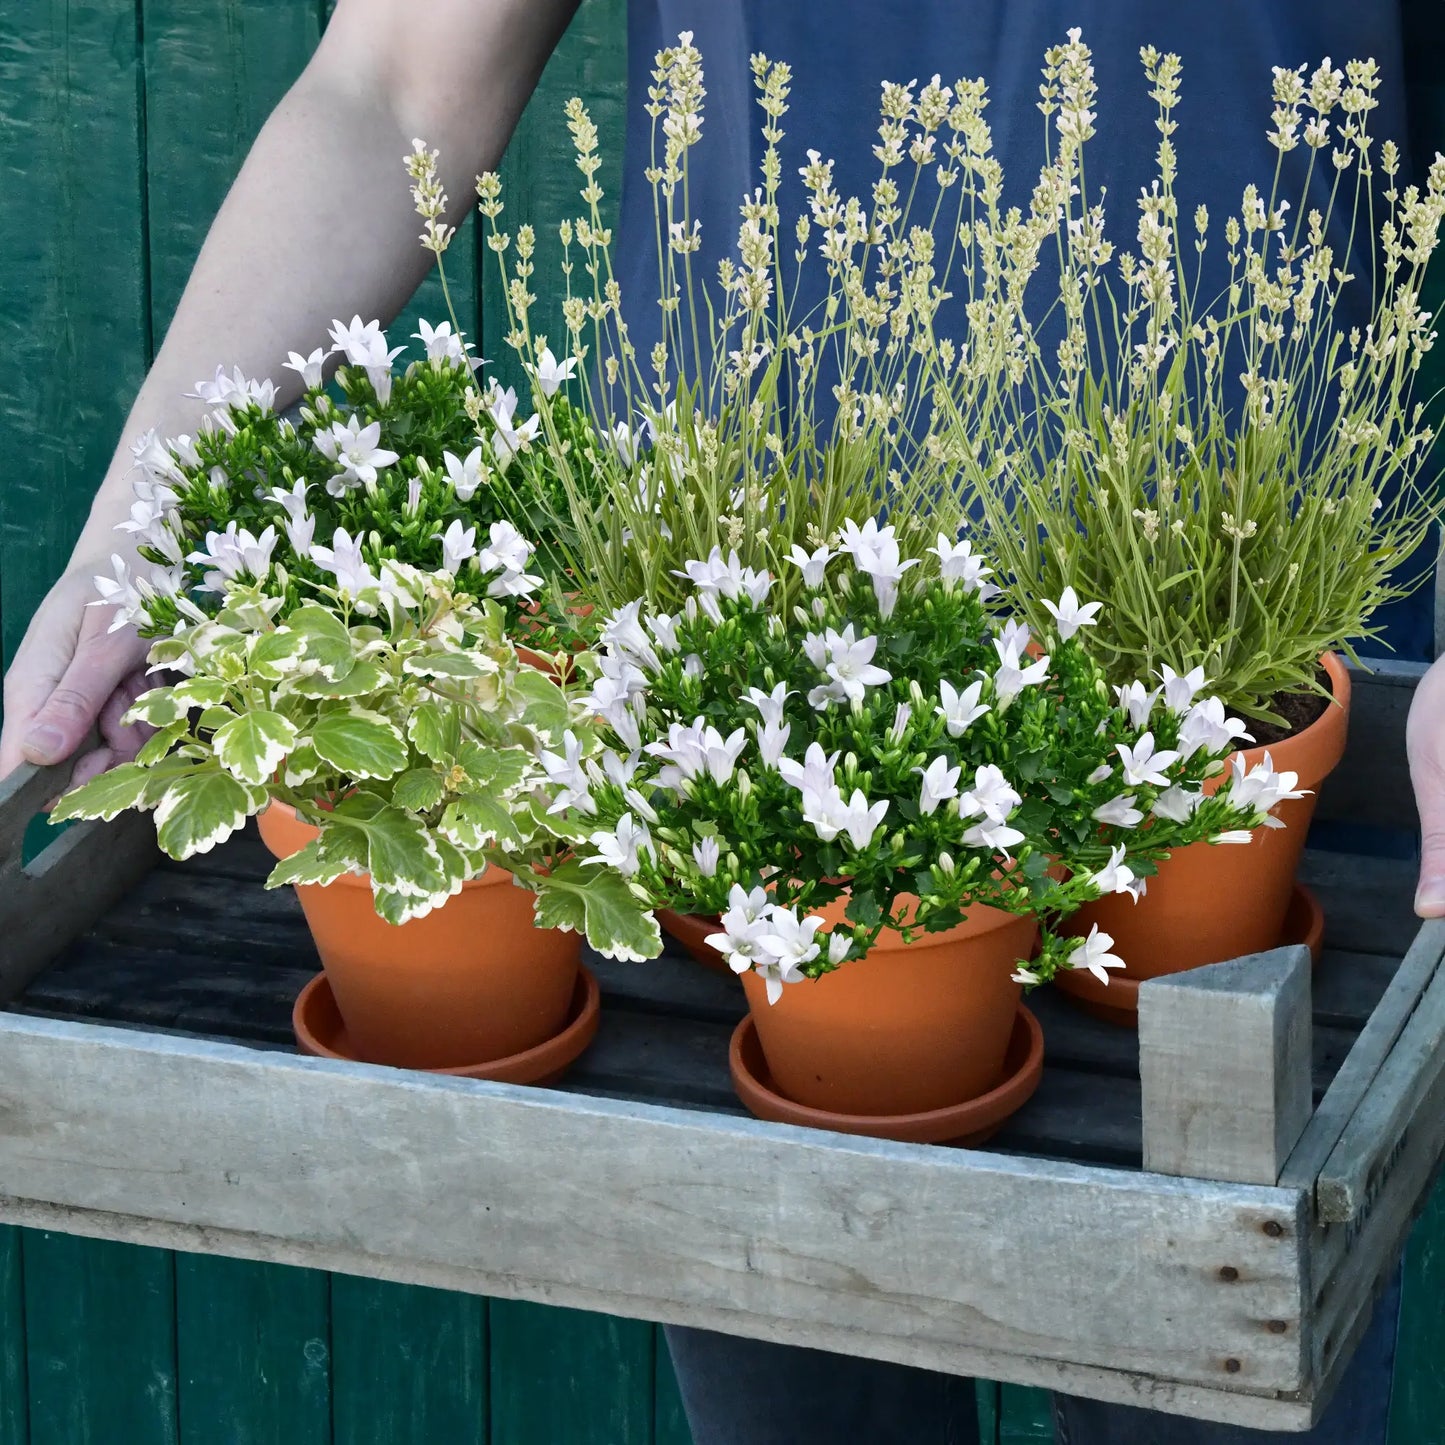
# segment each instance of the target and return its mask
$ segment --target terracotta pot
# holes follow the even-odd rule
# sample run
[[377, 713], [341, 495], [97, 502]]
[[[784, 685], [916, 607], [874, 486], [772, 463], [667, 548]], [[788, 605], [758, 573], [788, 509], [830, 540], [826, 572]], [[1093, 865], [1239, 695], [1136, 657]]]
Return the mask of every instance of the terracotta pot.
[[[1273, 948], [1279, 943], [1293, 895], [1295, 876], [1316, 802], [1315, 792], [1341, 759], [1346, 741], [1350, 695], [1350, 675], [1335, 654], [1323, 657], [1335, 700], [1315, 722], [1302, 731], [1268, 747], [1251, 747], [1242, 756], [1251, 767], [1268, 751], [1275, 769], [1299, 773], [1298, 788], [1311, 790], [1307, 797], [1282, 803], [1273, 811], [1287, 825], [1282, 829], [1259, 828], [1248, 845], [1199, 843], [1176, 851], [1163, 862], [1137, 905], [1128, 895], [1114, 895], [1084, 907], [1069, 921], [1068, 932], [1086, 935], [1093, 923], [1114, 938], [1114, 952], [1126, 961], [1125, 976], [1135, 979], [1150, 978]], [[1070, 975], [1061, 973], [1056, 981], [1067, 992], [1070, 988]], [[1227, 773], [1207, 784], [1211, 794], [1225, 781]]]
[[[1036, 920], [979, 906], [959, 928], [924, 936], [909, 946], [896, 931], [886, 929], [868, 955], [818, 979], [785, 986], [779, 1002], [769, 1005], [763, 980], [751, 971], [741, 976], [770, 1078], [782, 1094], [807, 1107], [847, 1115], [905, 1115], [940, 1109], [984, 1094], [999, 1085], [1022, 991], [1011, 977], [1018, 961], [1029, 956], [1037, 935]], [[843, 921], [844, 900], [820, 910], [831, 924]]]
[[732, 971], [720, 952], [707, 941], [709, 937], [722, 931], [720, 921], [717, 916], [682, 914], [660, 908], [655, 915], [663, 932], [680, 945], [691, 958], [711, 970], [731, 975]]
[[[295, 888], [356, 1055], [370, 1062], [425, 1069], [474, 1065], [521, 1053], [552, 1037], [564, 1026], [575, 993], [580, 954], [579, 935], [535, 928], [532, 893], [514, 886], [511, 873], [492, 867], [437, 910], [398, 927], [375, 914], [369, 877], [347, 875], [326, 886], [302, 885]], [[286, 804], [274, 803], [257, 819], [263, 841], [278, 858], [290, 857], [316, 835]]]

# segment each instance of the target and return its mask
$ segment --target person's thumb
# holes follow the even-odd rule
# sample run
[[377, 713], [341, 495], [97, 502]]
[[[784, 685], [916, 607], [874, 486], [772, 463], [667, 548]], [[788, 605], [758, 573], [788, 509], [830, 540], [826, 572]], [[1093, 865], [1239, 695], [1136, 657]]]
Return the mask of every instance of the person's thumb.
[[1409, 760], [1421, 830], [1421, 862], [1415, 902], [1416, 912], [1423, 917], [1445, 917], [1445, 671], [1439, 662], [1421, 680], [1412, 703], [1407, 732]]
[[43, 765], [57, 764], [74, 754], [87, 739], [108, 699], [135, 663], [130, 650], [119, 644], [119, 639], [105, 635], [82, 637], [63, 673], [21, 731], [21, 752], [28, 761]]

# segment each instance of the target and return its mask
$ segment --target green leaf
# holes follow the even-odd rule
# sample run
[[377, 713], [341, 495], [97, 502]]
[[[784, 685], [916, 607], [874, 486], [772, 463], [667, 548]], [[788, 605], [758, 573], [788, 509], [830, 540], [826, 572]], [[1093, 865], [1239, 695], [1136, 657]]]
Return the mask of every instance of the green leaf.
[[157, 840], [161, 848], [172, 857], [182, 859], [208, 851], [238, 830], [259, 803], [254, 792], [218, 767], [184, 776], [168, 788], [156, 807]]
[[439, 803], [446, 790], [442, 777], [434, 769], [418, 768], [403, 773], [393, 785], [392, 798], [394, 804], [411, 812], [427, 812]]
[[[313, 840], [291, 857], [278, 863], [266, 880], [265, 887], [271, 889], [287, 885], [327, 884], [344, 875], [365, 872], [365, 853], [364, 838], [349, 839], [350, 830], [332, 830], [346, 836], [323, 836]], [[359, 847], [349, 848], [347, 842], [359, 843]]]
[[457, 760], [476, 790], [504, 794], [509, 793], [522, 783], [530, 769], [530, 759], [525, 749], [519, 747], [490, 749], [470, 741], [462, 745]]
[[570, 724], [566, 696], [553, 677], [531, 668], [521, 668], [513, 680], [513, 687], [526, 701], [526, 723], [539, 733], [560, 736]]
[[456, 713], [441, 708], [433, 703], [422, 703], [413, 713], [407, 724], [408, 736], [419, 751], [434, 762], [449, 764], [455, 757], [460, 744], [460, 720]]
[[518, 836], [510, 809], [504, 801], [482, 794], [470, 794], [449, 805], [443, 814], [439, 830], [443, 837], [465, 851], [474, 851], [493, 845], [514, 842]]
[[369, 662], [359, 662], [340, 679], [331, 679], [319, 673], [294, 677], [289, 680], [288, 687], [297, 695], [309, 698], [336, 698], [362, 696], [377, 691], [386, 684], [386, 676], [378, 666]]
[[249, 659], [251, 671], [269, 681], [275, 681], [294, 671], [306, 646], [306, 639], [291, 628], [283, 626], [258, 636], [250, 646]]
[[258, 709], [243, 713], [217, 730], [211, 740], [216, 758], [226, 770], [245, 782], [259, 784], [269, 781], [298, 737], [298, 731], [290, 721], [276, 712]]
[[56, 804], [51, 814], [52, 824], [75, 818], [97, 818], [109, 821], [128, 809], [143, 807], [147, 787], [151, 779], [150, 771], [143, 765], [133, 762], [117, 766], [64, 795]]
[[549, 875], [537, 877], [535, 919], [538, 926], [585, 933], [588, 943], [605, 957], [637, 961], [658, 957], [662, 949], [661, 934], [655, 918], [619, 874], [603, 868], [584, 865], [574, 860], [557, 866]]
[[321, 769], [321, 763], [313, 748], [306, 742], [302, 742], [291, 749], [286, 758], [283, 771], [283, 782], [288, 787], [299, 787], [312, 779]]
[[495, 674], [500, 670], [493, 661], [481, 654], [454, 652], [431, 652], [417, 654], [404, 659], [403, 670], [412, 675], [456, 679], [474, 679]]
[[388, 720], [379, 714], [368, 711], [332, 713], [318, 720], [311, 732], [309, 741], [319, 757], [349, 778], [391, 778], [405, 766], [407, 754], [401, 732]]
[[149, 690], [137, 698], [125, 715], [123, 722], [130, 724], [140, 721], [157, 728], [167, 727], [186, 718], [191, 707], [179, 694], [176, 687], [165, 686]]
[[147, 767], [159, 761], [166, 756], [177, 741], [188, 734], [189, 730], [186, 720], [182, 719], [157, 731], [140, 747], [134, 761], [143, 767]]
[[368, 845], [368, 869], [378, 890], [388, 889], [414, 896], [428, 896], [446, 888], [439, 856], [423, 823], [397, 808], [388, 806], [363, 825]]
[[336, 680], [348, 674], [355, 662], [353, 639], [345, 625], [330, 611], [314, 603], [302, 606], [289, 617], [289, 625], [303, 637], [305, 645], [304, 664], [306, 670], [319, 673], [328, 680]]

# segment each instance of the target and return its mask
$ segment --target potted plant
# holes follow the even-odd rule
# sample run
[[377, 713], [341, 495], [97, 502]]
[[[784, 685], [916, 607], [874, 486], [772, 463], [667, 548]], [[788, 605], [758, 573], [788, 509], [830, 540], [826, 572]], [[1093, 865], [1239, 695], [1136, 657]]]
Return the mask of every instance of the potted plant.
[[578, 982], [578, 933], [609, 956], [649, 957], [659, 946], [656, 926], [617, 872], [570, 861], [541, 758], [566, 733], [580, 758], [598, 747], [588, 714], [562, 678], [524, 665], [510, 636], [542, 584], [531, 545], [499, 510], [536, 496], [535, 471], [502, 481], [525, 446], [511, 400], [475, 393], [463, 341], [445, 327], [424, 329], [428, 356], [397, 375], [378, 327], [337, 325], [342, 406], [322, 390], [320, 355], [297, 359], [308, 388], [299, 426], [274, 416], [270, 385], [219, 376], [211, 414], [197, 437], [143, 443], [131, 522], [149, 573], [101, 579], [103, 597], [150, 638], [153, 666], [181, 675], [141, 696], [130, 715], [157, 730], [136, 758], [65, 796], [54, 817], [112, 817], [126, 807], [155, 810], [159, 845], [177, 859], [213, 848], [259, 813], [263, 838], [281, 860], [267, 886], [297, 885], [352, 1052], [374, 1062], [545, 1077], [560, 1064], [543, 1046], [565, 1031], [574, 1057], [595, 1029], [596, 990]]
[[[1343, 756], [1350, 692], [1342, 655], [1378, 633], [1378, 608], [1412, 589], [1434, 562], [1421, 552], [1441, 510], [1428, 460], [1433, 439], [1412, 384], [1435, 335], [1419, 298], [1445, 207], [1445, 160], [1437, 157], [1420, 186], [1404, 184], [1399, 149], [1368, 132], [1378, 75], [1373, 61], [1274, 71], [1271, 141], [1281, 155], [1273, 185], [1242, 187], [1242, 207], [1221, 224], [1175, 189], [1180, 58], [1143, 50], [1144, 74], [1157, 108], [1157, 179], [1137, 202], [1137, 248], [1115, 253], [1101, 195], [1087, 186], [1082, 158], [1097, 105], [1090, 54], [1077, 35], [1049, 55], [1043, 95], [1051, 146], [1031, 214], [1005, 215], [979, 120], [980, 165], [963, 181], [979, 221], [960, 244], [987, 263], [966, 267], [969, 314], [980, 319], [969, 364], [947, 389], [954, 414], [947, 441], [985, 516], [1010, 603], [1035, 628], [1047, 620], [1042, 603], [1067, 587], [1110, 603], [1089, 641], [1111, 687], [1142, 723], [1177, 715], [1204, 686], [1218, 696], [1246, 768], [1268, 760], [1297, 783], [1247, 849], [1186, 848], [1164, 864], [1137, 905], [1109, 898], [1081, 909], [1075, 925], [1108, 929], [1133, 978], [1255, 952], [1280, 943], [1316, 790]], [[1036, 266], [1042, 248], [1061, 256], [1053, 270]]]
[[[798, 604], [780, 607], [780, 580], [717, 550], [683, 567], [687, 597], [675, 613], [630, 603], [605, 621], [590, 706], [606, 721], [605, 750], [593, 763], [551, 764], [578, 817], [574, 846], [583, 865], [619, 870], [648, 903], [720, 915], [714, 945], [743, 981], [771, 1092], [841, 1127], [887, 1132], [905, 1116], [952, 1137], [976, 1132], [968, 1105], [998, 1089], [1019, 1018], [1019, 990], [1069, 970], [1117, 967], [1105, 932], [1070, 939], [1057, 924], [1087, 900], [1136, 890], [1171, 847], [1206, 839], [1223, 846], [1257, 824], [1289, 782], [1261, 767], [1205, 797], [1231, 737], [1214, 723], [1214, 699], [1143, 724], [1110, 693], [1080, 637], [1101, 609], [1063, 593], [1038, 638], [1016, 620], [997, 626], [985, 607], [988, 568], [969, 542], [942, 536], [919, 565], [900, 558], [893, 528], [869, 518], [794, 561]], [[756, 1091], [734, 1049], [734, 1076], [746, 1101], [760, 1108]]]

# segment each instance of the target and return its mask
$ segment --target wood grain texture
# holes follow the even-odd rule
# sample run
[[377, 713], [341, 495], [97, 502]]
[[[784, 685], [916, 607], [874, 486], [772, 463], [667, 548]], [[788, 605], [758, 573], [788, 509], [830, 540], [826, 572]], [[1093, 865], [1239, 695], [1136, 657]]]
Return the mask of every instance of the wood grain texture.
[[[217, 0], [202, 6], [183, 0], [141, 0], [144, 38], [147, 202], [151, 221], [149, 248], [151, 325], [158, 348], [210, 225], [261, 126], [310, 57], [320, 34], [319, 14], [312, 0]], [[231, 360], [217, 355], [211, 366]]]
[[[781, 1339], [835, 1338], [864, 1353], [959, 1367], [959, 1350], [1042, 1356], [1198, 1383], [1290, 1391], [1301, 1384], [1299, 1193], [1138, 1176], [1073, 1165], [830, 1136], [715, 1116], [248, 1051], [236, 1047], [8, 1015], [0, 1021], [0, 1176], [18, 1197], [296, 1241], [356, 1261], [352, 1272], [370, 1273], [372, 1261], [474, 1271], [499, 1295], [698, 1323]], [[1237, 1331], [1240, 1317], [1295, 1321], [1283, 1335]], [[999, 1248], [1000, 1220], [1018, 1231], [1018, 1248]], [[156, 1100], [167, 1100], [167, 1129], [154, 1129]], [[778, 1223], [801, 1217], [815, 1222], [804, 1234]], [[1189, 1290], [1190, 1311], [1175, 1307], [1178, 1291]]]
[[1312, 1111], [1311, 1069], [1310, 954], [1303, 946], [1293, 946], [1146, 981], [1139, 989], [1139, 1048], [1142, 1091], [1144, 1167], [1166, 1174], [1273, 1185]]
[[8, 460], [0, 500], [0, 611], [4, 661], [9, 661], [33, 611], [68, 556], [150, 356], [141, 146], [141, 75], [136, 0], [12, 0], [0, 26], [0, 311], [0, 351], [5, 357], [6, 380], [0, 390], [0, 425]]
[[654, 1416], [654, 1325], [585, 1311], [550, 1309], [523, 1302], [497, 1300], [491, 1305], [491, 1445], [550, 1445], [565, 1440], [570, 1445], [652, 1445]]
[[337, 1274], [331, 1277], [333, 1445], [487, 1445], [488, 1375], [488, 1301], [477, 1296]]
[[33, 1231], [24, 1236], [25, 1308], [30, 1445], [178, 1445], [173, 1263], [169, 1252], [120, 1243], [77, 1238], [68, 1233]]
[[[575, 19], [551, 58], [512, 139], [499, 171], [504, 186], [504, 230], [529, 220], [538, 233], [532, 290], [541, 298], [529, 318], [534, 335], [544, 335], [560, 355], [567, 335], [562, 323], [559, 223], [580, 213], [580, 173], [574, 168], [562, 108], [571, 96], [582, 96], [599, 131], [603, 164], [596, 178], [606, 194], [601, 208], [605, 219], [615, 216], [621, 186], [626, 85], [626, 0], [583, 0]], [[501, 340], [509, 328], [497, 257], [483, 247], [479, 252], [484, 353], [494, 361], [490, 370], [522, 396], [531, 388], [519, 359]]]
[[329, 1438], [331, 1426], [329, 1335], [329, 1295], [326, 1277], [318, 1272], [211, 1256], [182, 1254], [175, 1256], [178, 1398], [181, 1445], [314, 1445]]

